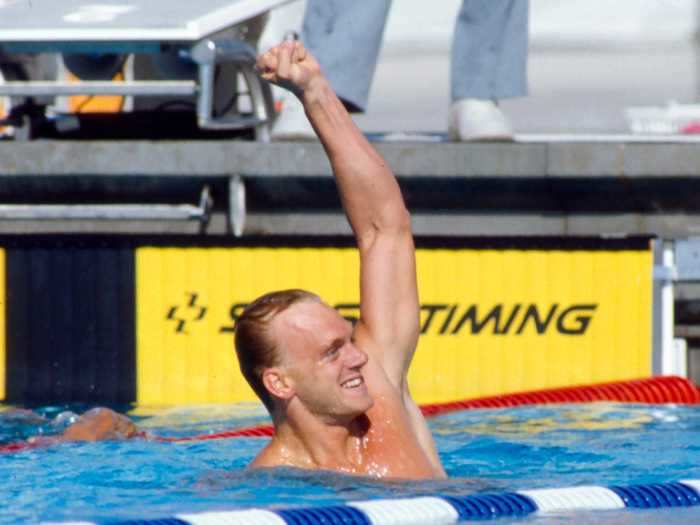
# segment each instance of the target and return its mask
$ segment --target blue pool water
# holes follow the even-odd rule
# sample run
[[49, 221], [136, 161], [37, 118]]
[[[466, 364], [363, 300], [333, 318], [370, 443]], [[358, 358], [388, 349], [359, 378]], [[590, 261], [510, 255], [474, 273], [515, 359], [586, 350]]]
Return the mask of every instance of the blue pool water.
[[[698, 407], [591, 404], [466, 411], [430, 419], [442, 460], [451, 479], [443, 481], [404, 482], [376, 480], [285, 469], [248, 471], [244, 468], [266, 441], [260, 438], [240, 438], [178, 444], [143, 441], [67, 444], [0, 456], [0, 524], [69, 520], [107, 521], [163, 517], [182, 512], [237, 509], [249, 507], [334, 504], [351, 500], [387, 497], [457, 494], [593, 484], [630, 484], [700, 478], [700, 411]], [[150, 410], [138, 409], [131, 414], [147, 431], [163, 436], [185, 436], [268, 422], [261, 407], [237, 405]], [[554, 516], [532, 516], [521, 520], [527, 523], [655, 524], [670, 523], [700, 523], [700, 507], [685, 509], [580, 513]], [[13, 414], [0, 408], [0, 443], [12, 442], [38, 433], [49, 434], [59, 431], [65, 416], [56, 416], [69, 408], [78, 411], [80, 407], [44, 407], [38, 410], [47, 420]]]

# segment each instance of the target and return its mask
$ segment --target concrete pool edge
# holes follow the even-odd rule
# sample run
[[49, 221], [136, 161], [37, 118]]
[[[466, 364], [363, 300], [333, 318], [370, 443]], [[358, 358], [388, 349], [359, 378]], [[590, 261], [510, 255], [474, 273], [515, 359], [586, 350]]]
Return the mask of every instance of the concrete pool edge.
[[[219, 511], [177, 515], [173, 517], [149, 520], [139, 519], [119, 522], [112, 525], [229, 525], [233, 524], [252, 525], [294, 525], [322, 523], [326, 525], [377, 525], [450, 524], [466, 520], [476, 521], [507, 517], [520, 517], [535, 513], [545, 513], [582, 510], [618, 510], [628, 508], [644, 509], [700, 506], [700, 480], [683, 480], [674, 482], [605, 487], [599, 486], [584, 486], [561, 488], [526, 490], [513, 492], [474, 494], [462, 496], [436, 496], [349, 502], [345, 505], [270, 509], [259, 508], [234, 511]], [[81, 521], [68, 523], [90, 525], [94, 522]]]

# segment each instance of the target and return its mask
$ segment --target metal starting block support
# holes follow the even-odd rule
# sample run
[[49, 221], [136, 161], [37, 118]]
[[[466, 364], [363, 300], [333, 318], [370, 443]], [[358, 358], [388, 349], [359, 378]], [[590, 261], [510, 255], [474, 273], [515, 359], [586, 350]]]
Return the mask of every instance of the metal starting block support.
[[231, 231], [235, 237], [241, 237], [244, 231], [247, 211], [246, 202], [246, 190], [243, 178], [239, 175], [234, 175], [229, 180], [229, 226]]
[[[270, 86], [255, 73], [256, 49], [239, 34], [226, 32], [260, 16], [290, 0], [205, 0], [173, 7], [164, 0], [132, 0], [126, 4], [96, 4], [88, 0], [56, 3], [52, 0], [35, 0], [29, 3], [19, 2], [0, 3], [0, 54], [25, 53], [61, 53], [103, 56], [141, 53], [155, 55], [176, 53], [183, 61], [191, 60], [198, 67], [197, 80], [100, 81], [58, 82], [34, 81], [0, 81], [0, 97], [51, 97], [81, 95], [108, 95], [145, 97], [196, 96], [197, 122], [202, 129], [229, 130], [252, 128], [256, 130], [256, 138], [261, 141], [269, 141], [268, 124], [275, 112]], [[213, 116], [216, 65], [233, 63], [245, 82], [252, 105], [252, 115], [221, 117]]]
[[12, 81], [10, 82], [0, 83], [0, 96], [25, 97], [51, 96], [96, 95], [145, 96], [192, 96], [197, 94], [199, 90], [196, 83], [192, 81], [141, 81], [121, 82], [99, 81], [63, 82], [35, 81]]
[[[269, 142], [269, 133], [266, 126], [274, 113], [274, 104], [269, 86], [262, 81], [255, 71], [256, 51], [249, 45], [242, 41], [205, 39], [193, 47], [190, 52], [191, 59], [198, 64], [198, 75], [199, 79], [197, 107], [197, 116], [199, 126], [204, 129], [233, 129], [256, 128], [256, 138], [263, 142]], [[253, 108], [253, 117], [213, 118], [215, 68], [217, 64], [226, 62], [235, 64], [242, 75], [248, 88]]]
[[158, 204], [152, 205], [142, 204], [66, 205], [0, 205], [0, 220], [145, 220], [195, 220], [201, 223], [202, 229], [208, 223], [213, 203], [208, 186], [204, 186], [201, 193], [200, 200], [198, 205], [181, 204], [177, 205]]
[[[256, 51], [249, 45], [242, 41], [205, 39], [194, 46], [188, 52], [190, 57], [198, 66], [198, 82], [188, 81], [127, 81], [121, 82], [99, 81], [63, 82], [31, 81], [13, 81], [0, 83], [0, 96], [24, 97], [87, 95], [150, 96], [197, 96], [197, 118], [199, 126], [203, 129], [227, 130], [253, 128], [256, 130], [256, 138], [263, 142], [269, 142], [269, 132], [266, 127], [274, 112], [274, 104], [269, 86], [262, 81], [255, 71]], [[249, 90], [253, 111], [253, 116], [213, 118], [214, 84], [216, 65], [224, 62], [235, 64], [242, 75]]]

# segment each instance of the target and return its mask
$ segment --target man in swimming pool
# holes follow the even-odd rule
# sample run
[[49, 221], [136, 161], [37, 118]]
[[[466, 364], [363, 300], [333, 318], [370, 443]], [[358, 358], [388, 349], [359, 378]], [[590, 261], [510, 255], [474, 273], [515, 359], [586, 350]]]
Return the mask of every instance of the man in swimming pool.
[[[394, 478], [432, 478], [445, 476], [429, 429], [407, 386], [407, 372], [419, 338], [419, 314], [414, 247], [409, 216], [396, 179], [383, 159], [359, 131], [323, 75], [316, 60], [297, 42], [285, 42], [258, 57], [258, 70], [264, 78], [291, 90], [299, 97], [331, 163], [344, 208], [357, 241], [360, 257], [360, 319], [354, 327], [314, 294], [300, 290], [277, 291], [255, 300], [243, 313], [236, 326], [236, 347], [242, 372], [270, 412], [276, 430], [272, 440], [253, 461], [251, 467], [288, 466]], [[85, 416], [67, 432], [66, 439], [89, 440], [137, 435], [137, 430], [104, 409]], [[122, 429], [116, 433], [111, 428], [118, 424]]]
[[360, 319], [354, 327], [314, 294], [299, 290], [277, 291], [257, 299], [244, 312], [236, 325], [236, 347], [243, 374], [269, 410], [276, 430], [272, 440], [252, 462], [251, 467], [287, 466], [341, 471], [356, 474], [400, 478], [432, 478], [445, 476], [430, 431], [407, 386], [407, 373], [419, 338], [419, 308], [414, 247], [409, 216], [397, 182], [388, 165], [357, 128], [312, 57], [299, 42], [284, 42], [259, 57], [257, 66], [262, 78], [292, 90], [300, 100], [329, 158], [344, 208], [358, 244], [360, 259]]

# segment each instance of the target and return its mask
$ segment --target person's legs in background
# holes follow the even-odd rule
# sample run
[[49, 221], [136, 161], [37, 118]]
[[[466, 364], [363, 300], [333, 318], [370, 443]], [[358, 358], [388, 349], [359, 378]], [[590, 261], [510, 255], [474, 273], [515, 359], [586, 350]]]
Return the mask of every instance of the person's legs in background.
[[512, 128], [508, 120], [497, 105], [499, 99], [527, 95], [527, 69], [529, 0], [464, 0], [456, 22], [452, 49], [451, 70], [451, 103], [448, 130], [451, 140], [512, 139]]
[[[301, 39], [304, 44], [317, 59], [335, 91], [351, 112], [365, 112], [371, 84], [375, 70], [391, 0], [308, 0], [304, 17]], [[315, 135], [304, 113], [303, 108], [294, 96], [286, 96], [283, 102], [283, 109], [272, 131], [273, 139], [313, 139]]]

